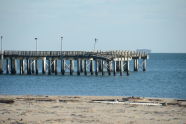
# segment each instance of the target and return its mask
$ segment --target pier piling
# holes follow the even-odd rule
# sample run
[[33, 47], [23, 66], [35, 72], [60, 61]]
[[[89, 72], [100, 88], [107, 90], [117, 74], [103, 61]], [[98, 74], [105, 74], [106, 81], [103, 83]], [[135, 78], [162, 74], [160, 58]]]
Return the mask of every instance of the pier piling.
[[138, 63], [138, 59], [134, 59], [133, 62], [134, 60], [134, 71], [138, 71], [138, 65], [139, 67]]
[[15, 58], [11, 58], [11, 74], [16, 74], [16, 62]]
[[98, 75], [98, 60], [96, 58], [95, 63], [95, 75]]
[[87, 75], [87, 60], [84, 60], [84, 75]]
[[7, 58], [6, 61], [6, 74], [9, 74], [10, 72], [10, 71], [9, 58]]
[[115, 77], [116, 73], [116, 61], [114, 59], [113, 64], [113, 74]]
[[0, 61], [0, 74], [3, 74], [3, 59], [4, 61], [3, 53], [2, 53]]
[[48, 73], [50, 76], [51, 72], [51, 58], [49, 58], [48, 63]]
[[42, 73], [45, 74], [46, 74], [46, 58], [45, 56], [42, 60]]
[[73, 75], [74, 69], [74, 60], [70, 60], [70, 75]]
[[35, 60], [35, 72], [37, 76], [38, 73], [38, 60]]
[[146, 71], [146, 59], [143, 59], [143, 71]]
[[94, 73], [94, 64], [92, 58], [90, 61], [90, 72], [92, 76]]
[[77, 75], [80, 75], [81, 66], [80, 68], [81, 62], [79, 61], [82, 61], [78, 59], [77, 62]]
[[61, 61], [61, 72], [63, 76], [65, 73], [65, 68], [66, 70], [65, 65], [65, 60], [63, 58]]

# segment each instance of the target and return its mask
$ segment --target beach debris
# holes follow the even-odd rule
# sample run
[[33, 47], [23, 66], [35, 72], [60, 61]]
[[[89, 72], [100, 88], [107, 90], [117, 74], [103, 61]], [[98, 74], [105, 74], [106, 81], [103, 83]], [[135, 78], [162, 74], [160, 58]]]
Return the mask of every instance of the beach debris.
[[14, 100], [12, 99], [0, 99], [0, 103], [3, 103], [10, 104], [14, 103]]
[[125, 97], [120, 100], [118, 99], [109, 99], [105, 100], [107, 99], [99, 100], [92, 100], [92, 102], [100, 103], [115, 104], [123, 104], [136, 105], [140, 105], [155, 106], [159, 106], [163, 105], [161, 100], [159, 99], [150, 99], [141, 97], [137, 97], [131, 96], [133, 97]]
[[79, 100], [69, 100], [59, 99], [59, 102], [65, 102], [63, 103], [72, 102], [79, 102]]
[[97, 100], [99, 101], [93, 101], [91, 102], [97, 103], [101, 103], [114, 104], [123, 104], [136, 105], [141, 105], [154, 106], [159, 106], [163, 105], [160, 103], [156, 103], [144, 102], [134, 102], [124, 101], [126, 102], [118, 101], [103, 101]]
[[177, 100], [179, 106], [181, 106], [186, 107], [186, 100]]

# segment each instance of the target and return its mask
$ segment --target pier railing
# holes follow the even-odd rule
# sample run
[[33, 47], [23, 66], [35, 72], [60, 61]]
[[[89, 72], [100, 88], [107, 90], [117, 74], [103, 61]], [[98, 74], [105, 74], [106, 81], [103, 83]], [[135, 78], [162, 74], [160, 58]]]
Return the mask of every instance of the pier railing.
[[91, 57], [93, 56], [96, 57], [96, 56], [103, 57], [108, 57], [108, 59], [110, 59], [116, 57], [147, 57], [148, 55], [147, 53], [143, 52], [127, 51], [95, 51], [97, 52], [89, 51], [14, 51], [6, 50], [2, 52], [0, 50], [0, 55], [8, 56], [11, 57], [9, 56], [22, 57], [65, 57], [72, 56], [77, 57], [75, 56], [80, 57], [89, 57], [87, 56]]

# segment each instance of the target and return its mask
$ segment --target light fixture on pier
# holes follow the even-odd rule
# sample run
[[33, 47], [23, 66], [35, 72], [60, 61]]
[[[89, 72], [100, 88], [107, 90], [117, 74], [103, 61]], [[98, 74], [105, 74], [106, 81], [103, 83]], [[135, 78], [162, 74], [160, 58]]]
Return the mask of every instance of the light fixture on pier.
[[61, 35], [61, 53], [62, 51], [62, 43], [63, 37]]
[[36, 52], [37, 50], [37, 39], [39, 38], [35, 38], [36, 44]]
[[3, 49], [2, 48], [2, 44], [3, 36], [1, 36], [1, 52]]
[[98, 40], [99, 39], [95, 38], [94, 49], [94, 53], [96, 49], [96, 44]]

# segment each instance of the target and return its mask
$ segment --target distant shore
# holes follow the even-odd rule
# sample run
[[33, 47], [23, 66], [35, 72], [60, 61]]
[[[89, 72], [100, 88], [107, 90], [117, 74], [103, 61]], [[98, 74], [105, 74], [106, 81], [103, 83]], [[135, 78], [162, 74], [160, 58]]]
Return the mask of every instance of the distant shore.
[[48, 124], [55, 123], [71, 123], [78, 124], [76, 123], [107, 124], [116, 124], [131, 123], [129, 124], [137, 123], [141, 124], [146, 123], [150, 123], [155, 124], [159, 123], [176, 124], [182, 124], [186, 123], [186, 100], [171, 99], [165, 98], [149, 98], [133, 97], [111, 96], [27, 96], [29, 95], [22, 96], [4, 95], [0, 95], [0, 123], [11, 124], [24, 124], [35, 123], [33, 124], [42, 123]]

